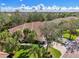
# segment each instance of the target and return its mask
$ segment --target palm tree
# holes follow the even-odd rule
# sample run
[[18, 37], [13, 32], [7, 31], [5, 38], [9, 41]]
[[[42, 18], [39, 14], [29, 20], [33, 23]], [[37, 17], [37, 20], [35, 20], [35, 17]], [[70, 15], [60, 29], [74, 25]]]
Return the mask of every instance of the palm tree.
[[2, 44], [3, 50], [4, 52], [4, 50], [9, 53], [17, 50], [18, 48], [19, 43], [18, 40], [12, 37], [12, 34], [11, 34], [6, 30], [1, 33], [0, 34], [0, 39], [1, 43], [5, 44], [3, 46]]
[[18, 40], [18, 41], [22, 41], [23, 40], [23, 36], [21, 31], [19, 30], [15, 32], [14, 32], [12, 36], [14, 38]]
[[25, 50], [23, 49], [19, 49], [21, 50], [17, 51], [13, 57], [16, 58], [14, 57], [19, 58], [44, 58], [53, 57], [50, 55], [52, 54], [47, 51], [46, 50], [43, 46], [35, 45], [32, 44], [30, 48]]
[[25, 29], [23, 30], [24, 36], [24, 41], [27, 42], [33, 43], [33, 42], [36, 38], [37, 35], [35, 31], [27, 29]]
[[57, 24], [53, 22], [46, 22], [44, 28], [41, 29], [41, 30], [43, 34], [46, 39], [47, 43], [47, 51], [48, 49], [48, 48], [53, 41], [57, 41], [58, 39], [58, 34], [59, 32]]

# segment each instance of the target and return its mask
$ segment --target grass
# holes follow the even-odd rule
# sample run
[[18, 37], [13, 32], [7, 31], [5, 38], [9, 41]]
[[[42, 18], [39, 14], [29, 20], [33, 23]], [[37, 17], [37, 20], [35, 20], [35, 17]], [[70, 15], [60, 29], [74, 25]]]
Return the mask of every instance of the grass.
[[50, 47], [49, 50], [54, 57], [55, 58], [59, 58], [61, 56], [61, 52], [54, 48]]
[[[33, 48], [36, 49], [35, 51], [33, 50], [32, 52], [32, 48], [24, 50], [25, 49], [22, 49], [16, 52], [14, 56], [12, 57], [17, 58], [23, 58], [28, 56], [30, 58], [38, 58], [38, 55], [36, 51], [36, 50], [40, 48], [37, 46], [39, 45], [32, 45]], [[48, 50], [53, 57], [55, 58], [59, 58], [61, 56], [61, 52], [56, 49], [52, 47], [49, 47]], [[44, 48], [39, 49], [41, 50], [42, 51], [39, 51], [41, 55], [39, 56], [42, 56], [42, 54], [44, 50], [43, 50], [40, 49], [42, 49]], [[30, 53], [31, 53], [31, 54], [30, 55]]]
[[[68, 33], [66, 33], [62, 35], [64, 36], [62, 37], [66, 38], [70, 38], [70, 34]], [[71, 39], [74, 40], [78, 37], [76, 35], [72, 35], [71, 33]]]
[[[72, 33], [71, 35], [71, 39], [74, 40], [79, 36], [79, 29], [76, 29], [77, 34], [73, 35]], [[64, 32], [63, 37], [66, 38], [70, 38], [69, 30], [65, 31]]]
[[69, 33], [65, 33], [64, 35], [63, 33], [63, 37], [68, 38], [70, 37], [70, 34]]
[[79, 32], [79, 29], [76, 29], [77, 32]]

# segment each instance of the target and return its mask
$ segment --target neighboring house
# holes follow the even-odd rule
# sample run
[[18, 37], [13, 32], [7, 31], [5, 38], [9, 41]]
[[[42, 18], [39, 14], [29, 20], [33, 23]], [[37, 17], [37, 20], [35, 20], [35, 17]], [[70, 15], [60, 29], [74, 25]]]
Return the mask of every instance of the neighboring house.
[[10, 54], [4, 52], [0, 52], [0, 58], [8, 58], [6, 57]]
[[42, 22], [33, 22], [31, 23], [26, 23], [22, 25], [17, 26], [13, 28], [9, 29], [10, 33], [13, 33], [19, 30], [22, 30], [27, 28], [28, 29], [34, 30], [37, 34], [37, 38], [38, 40], [42, 40], [44, 38], [41, 38], [45, 36], [42, 35], [41, 28], [43, 27], [44, 23]]
[[[41, 31], [41, 27], [42, 29], [45, 25], [43, 24], [46, 22], [41, 22], [37, 21], [39, 22], [35, 22], [27, 23], [23, 24], [10, 29], [8, 30], [12, 33], [13, 33], [19, 30], [22, 30], [26, 28], [33, 30], [37, 33], [37, 39], [40, 40], [44, 40], [43, 37], [44, 37]], [[48, 21], [47, 23], [53, 22], [58, 23], [59, 23], [59, 20], [61, 22], [63, 20], [71, 20], [76, 19], [77, 20], [79, 18], [75, 17], [68, 17], [64, 18], [59, 18], [52, 21]]]

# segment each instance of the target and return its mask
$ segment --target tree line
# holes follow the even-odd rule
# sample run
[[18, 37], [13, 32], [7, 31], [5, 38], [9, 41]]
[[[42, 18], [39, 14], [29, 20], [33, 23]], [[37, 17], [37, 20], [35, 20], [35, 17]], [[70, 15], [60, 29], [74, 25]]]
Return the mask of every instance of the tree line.
[[41, 13], [37, 12], [29, 13], [22, 13], [18, 11], [17, 11], [13, 13], [2, 13], [1, 11], [0, 16], [0, 31], [4, 31], [2, 30], [7, 29], [14, 27], [25, 23], [31, 22], [42, 21], [40, 22], [46, 21], [50, 21], [57, 18], [62, 18], [70, 16], [78, 16], [78, 13], [72, 13], [66, 12], [62, 13], [62, 12], [57, 13], [59, 12], [49, 13]]

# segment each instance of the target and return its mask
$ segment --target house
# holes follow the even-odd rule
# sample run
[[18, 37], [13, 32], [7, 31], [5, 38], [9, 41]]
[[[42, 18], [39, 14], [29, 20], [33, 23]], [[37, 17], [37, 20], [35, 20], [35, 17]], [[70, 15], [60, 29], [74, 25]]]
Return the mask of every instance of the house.
[[43, 27], [44, 23], [42, 22], [33, 22], [31, 23], [26, 23], [15, 27], [10, 29], [9, 30], [10, 33], [13, 33], [19, 30], [22, 30], [27, 28], [28, 29], [34, 30], [37, 34], [37, 39], [40, 40], [44, 40], [43, 37], [45, 36], [42, 35], [41, 28]]
[[0, 52], [0, 58], [8, 58], [6, 57], [10, 54], [4, 52]]

